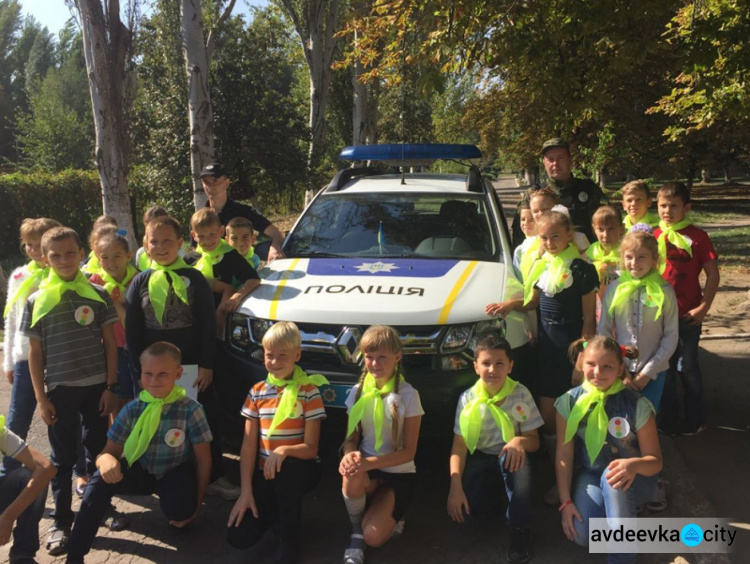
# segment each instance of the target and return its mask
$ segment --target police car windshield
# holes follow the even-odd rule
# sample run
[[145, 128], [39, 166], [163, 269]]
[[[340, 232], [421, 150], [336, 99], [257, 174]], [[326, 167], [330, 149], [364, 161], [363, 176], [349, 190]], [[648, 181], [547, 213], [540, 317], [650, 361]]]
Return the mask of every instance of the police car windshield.
[[501, 250], [486, 203], [481, 195], [378, 193], [356, 194], [335, 193], [321, 195], [305, 213], [287, 239], [284, 252], [291, 257], [334, 256], [371, 257], [409, 257], [447, 259], [467, 259], [497, 261]]

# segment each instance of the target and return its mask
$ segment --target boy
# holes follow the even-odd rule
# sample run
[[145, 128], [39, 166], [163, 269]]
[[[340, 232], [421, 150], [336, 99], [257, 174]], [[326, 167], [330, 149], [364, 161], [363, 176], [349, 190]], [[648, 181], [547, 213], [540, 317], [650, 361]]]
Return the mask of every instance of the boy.
[[228, 243], [238, 251], [240, 255], [244, 257], [256, 271], [260, 268], [260, 259], [254, 252], [254, 247], [256, 238], [253, 225], [250, 220], [243, 217], [235, 217], [229, 221], [226, 227], [226, 239]]
[[[18, 468], [0, 478], [0, 546], [8, 543], [13, 532], [13, 544], [9, 553], [10, 564], [31, 564], [35, 562], [34, 558], [39, 546], [38, 526], [44, 510], [48, 484], [55, 475], [55, 466], [37, 450], [29, 446], [13, 432], [5, 427], [4, 417], [0, 416], [0, 453], [22, 464], [26, 468]], [[13, 523], [17, 524], [14, 532]]]
[[510, 541], [506, 560], [515, 563], [527, 562], [531, 557], [531, 540], [529, 527], [531, 519], [531, 469], [527, 454], [539, 449], [539, 438], [537, 429], [543, 425], [543, 420], [527, 388], [508, 377], [512, 370], [511, 347], [499, 331], [488, 331], [478, 335], [474, 348], [474, 368], [480, 379], [474, 386], [463, 393], [458, 402], [454, 430], [454, 439], [450, 459], [450, 471], [451, 483], [447, 506], [449, 515], [457, 522], [463, 522], [467, 516], [478, 516], [491, 510], [487, 502], [496, 488], [498, 479], [502, 478], [508, 498], [506, 517], [510, 526]]
[[145, 349], [140, 357], [142, 391], [139, 398], [129, 403], [122, 409], [108, 433], [106, 446], [96, 460], [96, 469], [86, 490], [69, 542], [67, 562], [73, 564], [81, 563], [88, 552], [114, 493], [137, 495], [158, 494], [161, 510], [172, 527], [182, 528], [193, 522], [198, 515], [205, 493], [211, 470], [210, 444], [212, 437], [203, 409], [199, 403], [186, 396], [184, 388], [175, 384], [182, 374], [182, 356], [178, 347], [166, 342], [156, 342]]
[[[671, 359], [664, 390], [659, 425], [663, 432], [671, 434], [696, 435], [706, 428], [706, 416], [704, 403], [702, 378], [697, 356], [703, 320], [710, 309], [718, 288], [720, 279], [716, 253], [708, 234], [694, 226], [686, 216], [691, 207], [689, 190], [684, 183], [672, 182], [663, 185], [656, 196], [660, 223], [654, 234], [658, 240], [660, 259], [664, 262], [662, 274], [674, 289], [677, 297], [679, 322], [679, 344]], [[680, 421], [680, 408], [676, 390], [676, 376], [679, 371], [684, 390], [684, 420]], [[699, 279], [702, 270], [706, 276], [705, 286], [702, 293]]]
[[645, 223], [653, 227], [657, 227], [659, 222], [659, 216], [649, 210], [652, 203], [649, 187], [643, 180], [635, 180], [624, 185], [622, 189], [622, 206], [626, 213], [623, 223], [627, 233], [636, 223]]
[[80, 424], [83, 430], [83, 442], [88, 470], [93, 471], [93, 457], [103, 448], [106, 438], [107, 416], [116, 408], [117, 399], [114, 390], [117, 383], [117, 349], [112, 325], [119, 319], [110, 297], [104, 289], [89, 282], [78, 267], [85, 253], [76, 231], [66, 227], [56, 227], [46, 232], [42, 238], [42, 250], [45, 262], [51, 269], [49, 276], [27, 302], [21, 327], [24, 334], [29, 337], [29, 369], [40, 416], [47, 425], [53, 462], [58, 472], [51, 484], [55, 507], [51, 515], [54, 521], [47, 542], [48, 551], [53, 555], [63, 554], [74, 516], [71, 507], [71, 483], [73, 466], [76, 461], [77, 429]]
[[228, 523], [228, 541], [235, 548], [247, 548], [257, 543], [269, 527], [273, 526], [282, 541], [274, 557], [274, 563], [291, 563], [294, 558], [294, 545], [301, 529], [301, 509], [302, 497], [316, 486], [320, 478], [320, 464], [317, 456], [321, 421], [326, 416], [318, 386], [328, 382], [319, 374], [309, 376], [295, 364], [301, 358], [301, 337], [297, 326], [290, 322], [277, 322], [265, 334], [262, 341], [268, 378], [254, 385], [250, 391], [241, 414], [247, 418], [240, 459], [241, 477], [241, 493], [230, 515]]
[[216, 297], [217, 287], [214, 292], [217, 311], [221, 314], [234, 312], [245, 297], [260, 285], [260, 279], [254, 268], [235, 249], [222, 239], [224, 232], [224, 228], [221, 224], [218, 214], [212, 208], [204, 208], [192, 214], [191, 223], [191, 235], [197, 243], [197, 250], [201, 257], [193, 266], [202, 272], [207, 280], [215, 280], [229, 284], [237, 290], [229, 297]]

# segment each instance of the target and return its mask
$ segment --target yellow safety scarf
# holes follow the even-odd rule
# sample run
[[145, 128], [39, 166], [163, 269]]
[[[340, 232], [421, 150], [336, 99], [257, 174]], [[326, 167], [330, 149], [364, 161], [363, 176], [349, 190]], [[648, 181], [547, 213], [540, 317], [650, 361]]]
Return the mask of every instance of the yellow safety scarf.
[[137, 267], [141, 271], [145, 271], [151, 267], [151, 259], [145, 251], [139, 255]]
[[538, 236], [534, 236], [533, 240], [521, 255], [520, 266], [521, 277], [524, 281], [528, 277], [532, 267], [536, 260], [540, 259], [539, 252], [541, 242]]
[[657, 309], [655, 320], [659, 318], [662, 312], [662, 308], [664, 301], [664, 293], [663, 289], [664, 279], [659, 275], [657, 271], [652, 269], [648, 274], [639, 279], [634, 277], [628, 272], [623, 272], [619, 279], [619, 283], [615, 291], [609, 310], [610, 314], [614, 313], [615, 309], [629, 298], [630, 295], [638, 289], [645, 287], [647, 294], [647, 306], [656, 307]]
[[574, 244], [570, 243], [566, 249], [556, 255], [552, 255], [546, 251], [540, 260], [535, 262], [529, 274], [528, 278], [524, 278], [524, 305], [530, 302], [533, 296], [533, 290], [536, 283], [541, 277], [544, 272], [548, 271], [550, 279], [553, 284], [554, 294], [558, 293], [564, 289], [571, 262], [576, 259], [581, 257], [580, 252]]
[[317, 386], [321, 386], [330, 382], [321, 374], [317, 374], [307, 375], [300, 367], [296, 365], [291, 379], [280, 379], [275, 377], [269, 373], [266, 379], [267, 384], [278, 388], [282, 390], [275, 414], [268, 431], [267, 436], [269, 439], [277, 427], [287, 419], [293, 418], [300, 388], [305, 385], [310, 384]]
[[126, 293], [128, 284], [138, 272], [132, 265], [128, 264], [125, 275], [121, 283], [117, 281], [108, 273], [103, 269], [97, 274], [104, 282], [104, 288], [111, 296], [115, 289], [119, 289], [121, 295]]
[[621, 379], [617, 379], [609, 389], [603, 391], [598, 389], [587, 380], [583, 382], [582, 387], [584, 392], [577, 400], [570, 413], [566, 424], [565, 443], [569, 442], [575, 435], [581, 421], [585, 417], [592, 405], [596, 404], [588, 418], [585, 431], [585, 446], [592, 465], [602, 449], [607, 434], [608, 420], [605, 408], [606, 398], [619, 392], [626, 388]]
[[173, 403], [186, 395], [186, 390], [176, 384], [165, 398], [154, 398], [147, 390], [142, 390], [139, 395], [140, 400], [147, 404], [134, 426], [124, 445], [123, 452], [130, 467], [143, 455], [154, 436], [161, 420], [163, 406]]
[[22, 283], [14, 294], [7, 302], [4, 310], [3, 317], [7, 318], [12, 306], [19, 300], [25, 302], [30, 294], [38, 288], [41, 283], [49, 274], [49, 267], [39, 267], [36, 262], [32, 260], [25, 268], [29, 272], [30, 276]]
[[658, 226], [660, 221], [658, 216], [655, 212], [647, 211], [645, 215], [637, 221], [633, 222], [629, 215], [626, 214], [623, 220], [625, 227], [628, 232], [632, 229], [633, 225], [641, 223], [646, 224], [652, 227]]
[[595, 267], [599, 276], [599, 280], [602, 281], [604, 272], [609, 264], [618, 264], [620, 259], [619, 252], [619, 243], [609, 251], [605, 251], [603, 245], [598, 241], [589, 246], [585, 253]]
[[689, 218], [685, 218], [681, 221], [674, 224], [668, 224], [663, 221], [658, 222], [661, 232], [658, 238], [658, 247], [660, 258], [660, 274], [663, 274], [666, 269], [666, 256], [667, 258], [666, 242], [668, 241], [677, 247], [684, 250], [692, 257], [692, 249], [690, 244], [683, 234], [677, 232], [693, 224]]
[[91, 275], [94, 274], [100, 274], [103, 270], [100, 263], [98, 258], [92, 249], [89, 254], [88, 260], [81, 268], [82, 271], [87, 273]]
[[260, 264], [260, 259], [254, 252], [254, 246], [250, 246], [247, 252], [243, 255], [246, 260], [250, 263], [253, 268], [257, 270], [257, 269]]
[[491, 414], [497, 426], [501, 429], [503, 440], [505, 444], [515, 437], [514, 426], [510, 418], [497, 404], [513, 392], [518, 383], [507, 376], [504, 384], [498, 393], [490, 397], [481, 380], [477, 381], [472, 388], [475, 398], [466, 404], [459, 417], [459, 423], [461, 434], [470, 453], [474, 454], [482, 428], [482, 413], [481, 406], [484, 405]]
[[385, 407], [383, 398], [394, 390], [397, 378], [399, 378], [401, 383], [405, 383], [402, 375], [398, 374], [394, 375], [379, 391], [376, 386], [376, 379], [368, 372], [365, 377], [360, 396], [350, 410], [348, 420], [347, 437], [351, 436], [355, 429], [362, 419], [366, 411], [373, 413], [373, 424], [375, 432], [375, 450], [379, 452], [382, 445], [382, 437], [383, 425], [385, 414]]
[[63, 281], [52, 269], [48, 277], [41, 283], [40, 290], [35, 299], [33, 308], [31, 326], [32, 327], [42, 318], [50, 312], [60, 301], [63, 294], [67, 291], [73, 291], [81, 297], [102, 303], [106, 303], [86, 277], [80, 270], [72, 281]]
[[165, 266], [152, 261], [151, 264], [152, 273], [148, 281], [148, 294], [158, 321], [163, 325], [163, 317], [170, 286], [170, 281], [176, 296], [185, 304], [189, 304], [186, 285], [182, 277], [173, 271], [180, 269], [186, 269], [190, 268], [180, 256], [176, 261], [170, 265]]
[[195, 268], [201, 272], [207, 279], [214, 279], [214, 273], [213, 269], [214, 265], [221, 261], [223, 256], [227, 253], [235, 249], [225, 241], [221, 239], [218, 245], [210, 251], [204, 250], [201, 246], [197, 246], [196, 250], [202, 256], [195, 265]]

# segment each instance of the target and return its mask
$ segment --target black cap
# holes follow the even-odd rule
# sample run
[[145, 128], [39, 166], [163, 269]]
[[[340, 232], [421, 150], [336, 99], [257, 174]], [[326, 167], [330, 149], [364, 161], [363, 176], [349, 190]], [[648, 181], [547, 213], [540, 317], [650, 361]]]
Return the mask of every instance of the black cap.
[[561, 138], [552, 138], [545, 141], [542, 146], [541, 153], [543, 156], [548, 148], [560, 147], [564, 148], [570, 155], [570, 147], [568, 143]]
[[211, 176], [215, 178], [219, 178], [223, 176], [227, 176], [225, 170], [224, 165], [218, 162], [212, 162], [205, 167], [200, 173], [200, 177]]

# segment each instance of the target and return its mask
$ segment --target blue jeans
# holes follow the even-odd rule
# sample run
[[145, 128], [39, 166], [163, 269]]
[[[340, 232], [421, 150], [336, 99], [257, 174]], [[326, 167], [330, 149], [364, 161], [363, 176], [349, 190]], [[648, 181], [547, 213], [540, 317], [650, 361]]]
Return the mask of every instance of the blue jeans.
[[[573, 502], [584, 520], [581, 522], [574, 518], [574, 524], [577, 535], [574, 541], [579, 545], [588, 547], [589, 537], [589, 518], [636, 518], [636, 507], [645, 503], [650, 500], [656, 486], [657, 476], [646, 477], [638, 474], [630, 487], [625, 491], [615, 489], [609, 485], [605, 477], [608, 472], [607, 467], [603, 471], [591, 470], [584, 470], [576, 477], [572, 495]], [[622, 564], [635, 562], [636, 554], [609, 554], [608, 559], [609, 564]]]
[[658, 372], [657, 378], [649, 382], [641, 391], [641, 395], [647, 398], [653, 405], [655, 410], [658, 412], [662, 399], [666, 378], [666, 371]]
[[[47, 493], [46, 487], [21, 514], [17, 520], [13, 532], [13, 543], [9, 555], [11, 561], [24, 557], [33, 558], [39, 547], [39, 522], [44, 512]], [[15, 470], [0, 478], [0, 514], [4, 511], [17, 497], [25, 489], [33, 473], [28, 469], [24, 467]]]
[[[10, 402], [5, 426], [25, 441], [29, 430], [37, 404], [30, 375], [28, 361], [19, 361], [14, 364], [14, 378], [12, 386]], [[22, 467], [20, 463], [10, 457], [4, 456], [0, 470], [0, 476]]]
[[118, 369], [117, 371], [119, 391], [117, 395], [119, 399], [133, 399], [138, 397], [141, 390], [140, 386], [134, 378], [131, 368], [129, 351], [123, 347], [118, 347]]
[[511, 472], [505, 468], [506, 455], [500, 456], [488, 454], [478, 451], [468, 455], [462, 481], [465, 494], [467, 498], [472, 517], [489, 514], [492, 510], [491, 503], [493, 490], [498, 486], [498, 480], [503, 481], [508, 501], [505, 515], [509, 525], [517, 527], [529, 527], [531, 520], [531, 468], [528, 455], [526, 456], [524, 466], [516, 472]]
[[702, 377], [698, 361], [698, 349], [702, 325], [694, 326], [680, 320], [679, 325], [679, 341], [677, 349], [670, 360], [670, 366], [667, 374], [662, 401], [662, 412], [660, 418], [660, 428], [669, 431], [677, 431], [680, 427], [680, 403], [677, 393], [677, 376], [679, 373], [684, 391], [683, 408], [684, 413], [683, 426], [685, 430], [695, 430], [704, 423], [706, 419]]

